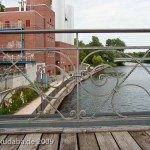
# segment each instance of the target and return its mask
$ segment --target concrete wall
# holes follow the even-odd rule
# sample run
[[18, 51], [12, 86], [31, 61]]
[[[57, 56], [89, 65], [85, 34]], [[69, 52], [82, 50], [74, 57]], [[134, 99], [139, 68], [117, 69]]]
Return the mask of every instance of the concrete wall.
[[[2, 79], [2, 81], [0, 83], [0, 90], [2, 91], [4, 90], [13, 88], [24, 85], [28, 85], [29, 83], [29, 81], [22, 75], [17, 75], [15, 76], [10, 76], [6, 78]], [[36, 80], [36, 75], [38, 68], [42, 66], [44, 67], [45, 65], [45, 63], [35, 63], [37, 64], [31, 63], [33, 64], [26, 64], [25, 66], [26, 70], [26, 74], [25, 75], [29, 78], [32, 83]]]
[[[20, 75], [15, 75], [17, 76], [10, 76], [6, 78], [2, 79], [2, 81], [0, 83], [0, 91], [5, 91], [5, 90], [17, 87], [24, 85], [28, 85], [30, 84], [29, 82], [24, 76]], [[44, 67], [45, 65], [45, 63], [38, 63], [34, 64], [26, 64], [25, 66], [26, 70], [26, 74], [25, 75], [29, 78], [32, 83], [34, 83], [34, 80], [35, 82], [37, 76], [36, 74], [39, 68], [42, 66]], [[2, 98], [5, 94], [6, 93], [4, 93], [2, 94], [0, 94], [0, 103]], [[10, 94], [6, 97], [8, 98], [12, 95]]]

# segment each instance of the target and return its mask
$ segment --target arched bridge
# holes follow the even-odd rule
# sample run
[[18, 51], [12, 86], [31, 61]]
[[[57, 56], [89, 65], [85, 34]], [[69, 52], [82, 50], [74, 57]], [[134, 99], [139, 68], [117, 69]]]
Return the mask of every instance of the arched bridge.
[[116, 58], [115, 57], [114, 62], [126, 62], [135, 61], [135, 59], [137, 60], [139, 61], [142, 60], [150, 60], [150, 57], [145, 57], [147, 58], [136, 58], [132, 59], [134, 58]]

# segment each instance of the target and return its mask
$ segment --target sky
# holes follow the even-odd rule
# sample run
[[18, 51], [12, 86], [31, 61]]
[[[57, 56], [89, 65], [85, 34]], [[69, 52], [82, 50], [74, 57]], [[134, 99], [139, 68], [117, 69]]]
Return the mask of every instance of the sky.
[[[150, 28], [150, 0], [66, 0], [66, 3], [72, 5], [74, 8], [74, 28], [77, 29], [91, 29], [122, 28]], [[150, 33], [131, 34], [106, 34], [102, 33], [104, 34], [79, 34], [79, 39], [84, 41], [82, 42], [87, 43], [92, 40], [91, 39], [92, 36], [98, 36], [100, 41], [105, 45], [106, 40], [109, 38], [119, 38], [125, 42], [127, 46], [149, 46], [150, 44]], [[18, 5], [18, 0], [1, 0], [4, 5], [9, 7]]]

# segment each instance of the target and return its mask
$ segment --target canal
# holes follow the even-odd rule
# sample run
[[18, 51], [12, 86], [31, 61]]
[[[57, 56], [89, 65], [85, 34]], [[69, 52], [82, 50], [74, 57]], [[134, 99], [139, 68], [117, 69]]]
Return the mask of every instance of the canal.
[[[102, 76], [100, 73], [93, 76], [92, 81], [90, 78], [82, 82], [82, 87], [80, 84], [80, 109], [82, 110], [86, 110], [87, 113], [111, 112], [113, 112], [112, 106], [111, 103], [111, 98], [108, 100], [109, 95], [114, 88], [117, 82], [116, 72], [118, 72], [119, 76], [118, 78], [118, 82], [121, 83], [122, 81], [126, 76], [132, 69], [135, 64], [133, 63], [125, 63], [125, 66], [120, 66], [113, 69], [106, 70], [105, 74], [107, 74], [107, 80], [106, 82], [106, 78], [102, 78]], [[125, 86], [121, 88], [119, 88], [119, 91], [115, 94], [114, 101], [114, 105], [116, 110], [120, 112], [135, 112], [146, 111], [150, 111], [150, 98], [148, 94], [141, 88], [136, 86], [130, 86]], [[140, 66], [138, 66], [122, 85], [133, 84], [135, 84], [141, 86], [147, 90], [149, 93], [150, 91], [150, 76], [144, 68]], [[76, 94], [77, 89], [75, 88], [70, 95], [68, 95], [60, 106], [59, 109], [62, 113], [68, 113], [72, 110], [76, 110]], [[150, 64], [144, 64], [149, 71], [150, 69]]]

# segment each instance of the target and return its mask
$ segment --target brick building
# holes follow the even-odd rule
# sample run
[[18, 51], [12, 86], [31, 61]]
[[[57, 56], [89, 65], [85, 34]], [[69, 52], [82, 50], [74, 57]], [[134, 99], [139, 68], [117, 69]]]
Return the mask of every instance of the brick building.
[[[0, 30], [27, 30], [48, 29], [55, 29], [55, 13], [52, 9], [52, 0], [26, 0], [26, 4], [22, 1], [19, 7], [6, 8], [4, 12], [0, 13]], [[67, 47], [72, 46], [72, 45], [59, 41], [55, 42], [55, 34], [19, 34], [14, 35], [10, 34], [11, 35], [0, 35], [0, 48], [5, 48], [12, 49], [12, 51], [7, 53], [8, 54], [7, 56], [3, 56], [3, 54], [0, 54], [0, 61], [1, 65], [3, 65], [7, 63], [5, 62], [9, 63], [9, 59], [14, 60], [20, 59], [21, 58], [26, 54], [30, 54], [34, 51], [27, 50], [25, 51], [21, 51], [21, 48], [25, 48], [28, 49], [32, 48], [53, 47]], [[34, 54], [30, 55], [24, 59], [21, 59], [18, 63], [22, 64], [31, 63], [46, 63], [44, 64], [50, 67], [46, 67], [46, 71], [48, 75], [52, 75], [56, 74], [56, 68], [48, 65], [53, 64], [58, 65], [64, 68], [67, 72], [72, 70], [71, 63], [65, 60], [64, 60], [63, 56], [60, 55], [55, 53], [49, 52], [41, 52]], [[63, 53], [68, 55], [73, 61], [73, 64], [76, 64], [75, 58], [76, 56], [76, 51], [72, 51], [68, 50], [70, 51], [63, 51]], [[20, 51], [15, 51], [15, 49], [20, 49]]]

